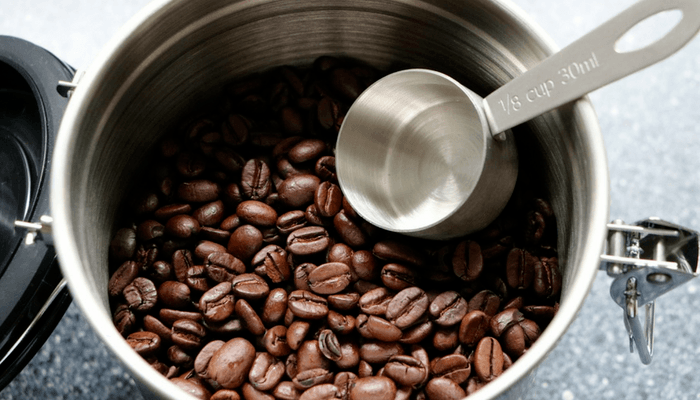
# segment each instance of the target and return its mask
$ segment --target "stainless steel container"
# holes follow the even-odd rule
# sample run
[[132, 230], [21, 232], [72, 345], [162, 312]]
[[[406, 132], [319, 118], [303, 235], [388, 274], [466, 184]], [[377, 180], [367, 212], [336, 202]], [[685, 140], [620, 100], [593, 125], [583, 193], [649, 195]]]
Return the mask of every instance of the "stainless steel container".
[[[283, 64], [308, 64], [322, 54], [339, 54], [358, 58], [381, 68], [398, 65], [430, 68], [450, 75], [481, 94], [487, 94], [555, 51], [545, 34], [513, 4], [504, 0], [327, 0], [322, 2], [305, 0], [208, 0], [204, 1], [162, 0], [152, 3], [125, 26], [79, 80], [63, 119], [54, 150], [51, 195], [53, 232], [61, 266], [75, 300], [96, 332], [139, 382], [146, 397], [187, 398], [184, 394], [133, 352], [113, 326], [107, 295], [108, 270], [107, 259], [117, 206], [148, 149], [188, 111], [215, 93], [225, 83], [247, 74]], [[536, 367], [551, 351], [574, 319], [592, 284], [606, 237], [609, 205], [609, 182], [605, 151], [594, 111], [586, 97], [526, 123], [520, 135], [533, 159], [542, 160], [533, 166], [548, 188], [558, 221], [560, 260], [564, 271], [560, 311], [532, 348], [499, 378], [475, 394], [471, 399], [518, 398], [532, 380]]]

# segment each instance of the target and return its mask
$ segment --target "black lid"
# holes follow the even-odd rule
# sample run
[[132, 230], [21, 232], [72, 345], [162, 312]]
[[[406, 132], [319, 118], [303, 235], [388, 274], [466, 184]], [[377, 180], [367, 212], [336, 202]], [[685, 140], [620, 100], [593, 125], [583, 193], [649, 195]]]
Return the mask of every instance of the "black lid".
[[49, 171], [54, 140], [67, 100], [57, 90], [59, 80], [70, 81], [73, 75], [73, 69], [45, 50], [21, 39], [0, 35], [0, 389], [7, 385], [39, 349], [61, 319], [71, 300], [62, 278], [53, 246], [39, 239], [32, 243], [25, 242], [27, 231], [15, 228], [15, 221], [37, 222], [42, 215], [49, 215]]

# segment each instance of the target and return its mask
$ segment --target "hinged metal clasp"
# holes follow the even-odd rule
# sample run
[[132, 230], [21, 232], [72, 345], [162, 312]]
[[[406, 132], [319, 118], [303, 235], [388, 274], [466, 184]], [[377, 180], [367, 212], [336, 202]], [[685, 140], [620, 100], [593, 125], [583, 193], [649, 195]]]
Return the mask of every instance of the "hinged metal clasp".
[[77, 87], [79, 82], [82, 78], [85, 72], [79, 69], [74, 75], [71, 82], [59, 80], [58, 83], [57, 89], [60, 95], [64, 97], [69, 98]]
[[40, 239], [48, 245], [53, 245], [53, 238], [51, 234], [51, 228], [53, 221], [52, 217], [46, 215], [42, 215], [39, 222], [29, 222], [16, 220], [14, 223], [15, 228], [21, 228], [26, 230], [25, 243], [27, 245], [33, 245], [37, 239]]
[[[608, 275], [615, 278], [611, 286], [610, 293], [612, 298], [623, 310], [623, 316], [630, 342], [630, 353], [636, 347], [643, 364], [650, 364], [653, 355], [655, 298], [679, 286], [697, 276], [700, 244], [697, 232], [656, 218], [651, 218], [627, 226], [621, 219], [608, 224], [608, 237], [606, 253], [601, 256], [601, 268], [607, 271]], [[645, 307], [644, 328], [641, 322], [638, 311], [641, 306]]]

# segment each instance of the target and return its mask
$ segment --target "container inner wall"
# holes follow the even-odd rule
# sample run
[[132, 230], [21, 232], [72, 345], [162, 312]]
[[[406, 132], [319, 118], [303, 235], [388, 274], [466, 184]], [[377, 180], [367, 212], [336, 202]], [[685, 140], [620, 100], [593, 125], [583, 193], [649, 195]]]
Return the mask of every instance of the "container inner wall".
[[[94, 326], [112, 320], [107, 297], [109, 239], [114, 232], [117, 209], [134, 179], [142, 175], [141, 166], [147, 151], [165, 134], [175, 131], [184, 118], [221, 92], [223, 85], [243, 76], [284, 64], [307, 65], [320, 55], [332, 54], [357, 58], [385, 71], [411, 67], [434, 69], [447, 74], [484, 96], [541, 59], [551, 50], [508, 4], [480, 1], [303, 1], [274, 1], [177, 1], [158, 3], [136, 17], [87, 72], [71, 101], [59, 135], [63, 143], [53, 161], [65, 164], [62, 176], [53, 178], [54, 215], [66, 237], [57, 239], [61, 262], [75, 298], [98, 333], [106, 340], [116, 337], [114, 326]], [[592, 283], [605, 232], [608, 206], [607, 166], [596, 120], [589, 103], [584, 100], [550, 112], [515, 130], [522, 160], [547, 187], [558, 219], [560, 264], [563, 268], [562, 308], [550, 328], [557, 332], [543, 335], [539, 359], [530, 361], [526, 372], [514, 367], [508, 387], [527, 373], [553, 347], [573, 319]], [[154, 376], [145, 362], [132, 363], [134, 357], [120, 354], [129, 349], [125, 343], [107, 343], [140, 380]], [[145, 384], [161, 396], [176, 394], [174, 385]]]

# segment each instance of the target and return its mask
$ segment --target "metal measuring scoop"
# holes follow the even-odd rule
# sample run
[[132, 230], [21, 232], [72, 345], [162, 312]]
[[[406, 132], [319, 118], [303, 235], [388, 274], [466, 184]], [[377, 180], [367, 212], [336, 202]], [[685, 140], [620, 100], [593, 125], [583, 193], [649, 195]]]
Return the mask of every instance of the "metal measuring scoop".
[[[348, 201], [361, 217], [380, 228], [412, 236], [439, 239], [461, 236], [484, 228], [500, 214], [511, 196], [516, 181], [518, 165], [516, 146], [510, 128], [670, 56], [691, 40], [700, 29], [700, 0], [641, 0], [604, 24], [495, 91], [484, 99], [448, 76], [438, 72], [421, 69], [404, 70], [384, 77], [365, 90], [351, 106], [340, 129], [336, 147], [336, 169], [340, 185]], [[680, 10], [683, 18], [662, 38], [642, 48], [626, 52], [618, 51], [617, 43], [622, 36], [640, 22], [654, 15], [671, 10]]]

